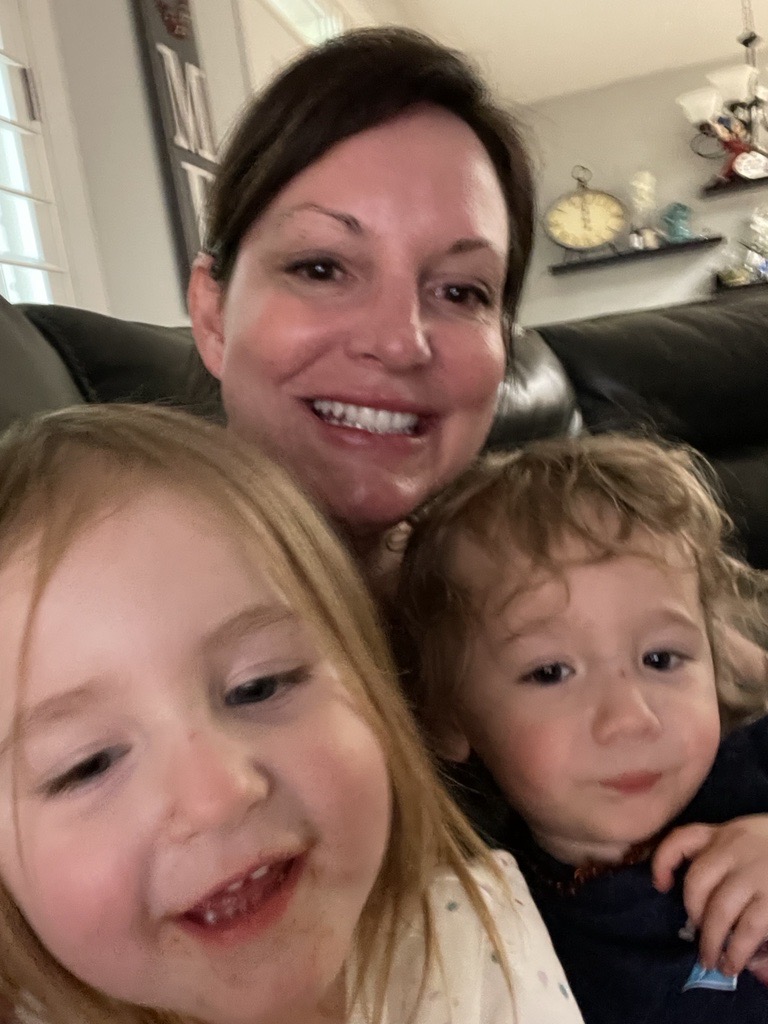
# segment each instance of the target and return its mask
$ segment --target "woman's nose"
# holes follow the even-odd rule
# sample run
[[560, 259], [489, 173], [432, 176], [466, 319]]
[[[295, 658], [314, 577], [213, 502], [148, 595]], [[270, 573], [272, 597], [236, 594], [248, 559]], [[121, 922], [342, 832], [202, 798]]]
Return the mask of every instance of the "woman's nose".
[[376, 360], [385, 368], [393, 372], [405, 372], [426, 366], [432, 359], [432, 349], [417, 283], [379, 288], [372, 296], [370, 303], [360, 310], [357, 326], [350, 332], [349, 353], [356, 357]]
[[173, 838], [180, 842], [204, 832], [236, 826], [245, 818], [250, 809], [267, 798], [270, 790], [270, 778], [239, 744], [227, 737], [217, 735], [214, 728], [189, 730], [169, 754], [167, 768], [168, 802], [168, 818]]
[[593, 718], [593, 732], [597, 743], [608, 744], [620, 739], [652, 739], [661, 731], [661, 722], [656, 712], [648, 700], [643, 688], [632, 678], [630, 673], [617, 673], [613, 678], [607, 681], [596, 706]]

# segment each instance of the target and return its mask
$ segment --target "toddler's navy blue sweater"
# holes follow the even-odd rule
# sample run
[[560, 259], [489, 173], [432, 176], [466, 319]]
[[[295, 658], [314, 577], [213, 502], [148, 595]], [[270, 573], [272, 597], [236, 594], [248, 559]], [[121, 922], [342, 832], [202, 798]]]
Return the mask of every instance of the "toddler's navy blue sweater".
[[[735, 991], [682, 990], [697, 959], [696, 944], [678, 937], [687, 917], [682, 898], [682, 871], [672, 892], [663, 895], [653, 887], [649, 860], [586, 880], [569, 895], [554, 886], [573, 880], [573, 868], [557, 862], [534, 844], [527, 829], [519, 818], [507, 816], [505, 824], [485, 830], [498, 845], [514, 852], [543, 917], [587, 1024], [768, 1024], [768, 989], [748, 971], [741, 972]], [[712, 770], [699, 792], [673, 825], [695, 822], [720, 823], [745, 814], [768, 813], [768, 717], [733, 732], [723, 741]]]

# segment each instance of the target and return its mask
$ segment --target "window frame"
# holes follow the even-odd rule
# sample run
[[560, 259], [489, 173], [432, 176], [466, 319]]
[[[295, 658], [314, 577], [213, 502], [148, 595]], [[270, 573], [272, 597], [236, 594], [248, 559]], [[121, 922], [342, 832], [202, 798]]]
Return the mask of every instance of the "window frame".
[[78, 145], [70, 101], [52, 11], [53, 0], [15, 0], [19, 9], [28, 65], [30, 69], [40, 111], [40, 125], [57, 216], [61, 232], [65, 275], [63, 303], [109, 313], [108, 299], [100, 263], [96, 235], [85, 180], [84, 167]]

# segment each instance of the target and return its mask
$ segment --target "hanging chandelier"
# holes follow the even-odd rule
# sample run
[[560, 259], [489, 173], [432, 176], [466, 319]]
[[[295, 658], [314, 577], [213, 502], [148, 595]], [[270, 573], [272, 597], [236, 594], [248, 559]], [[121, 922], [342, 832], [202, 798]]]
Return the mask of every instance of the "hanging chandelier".
[[768, 177], [768, 154], [765, 149], [768, 138], [768, 89], [761, 81], [757, 63], [757, 53], [762, 41], [755, 29], [751, 0], [742, 0], [742, 32], [736, 39], [744, 48], [744, 63], [715, 70], [706, 76], [711, 85], [679, 95], [676, 100], [697, 132], [691, 142], [692, 149], [699, 155], [711, 158], [726, 157], [715, 181], [725, 184], [739, 178], [750, 179]]

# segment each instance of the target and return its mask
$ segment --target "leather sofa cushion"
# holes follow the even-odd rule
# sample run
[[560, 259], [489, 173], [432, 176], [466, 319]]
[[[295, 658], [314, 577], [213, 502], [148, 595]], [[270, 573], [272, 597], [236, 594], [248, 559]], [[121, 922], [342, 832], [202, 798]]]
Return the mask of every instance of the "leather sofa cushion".
[[69, 365], [15, 306], [0, 297], [0, 430], [18, 418], [24, 418], [34, 413], [82, 403], [88, 399], [88, 386], [77, 368]]
[[82, 309], [52, 305], [21, 305], [25, 315], [61, 354], [71, 368], [80, 369], [90, 391], [91, 400], [105, 402], [117, 401], [183, 403], [187, 395], [193, 344], [189, 327], [165, 327], [121, 320]]
[[573, 384], [587, 428], [601, 430], [639, 429], [640, 424], [651, 427], [664, 436], [684, 441], [712, 456], [732, 446], [768, 443], [768, 296], [760, 292], [679, 307], [608, 316], [588, 321], [539, 327], [538, 331], [558, 356]]

